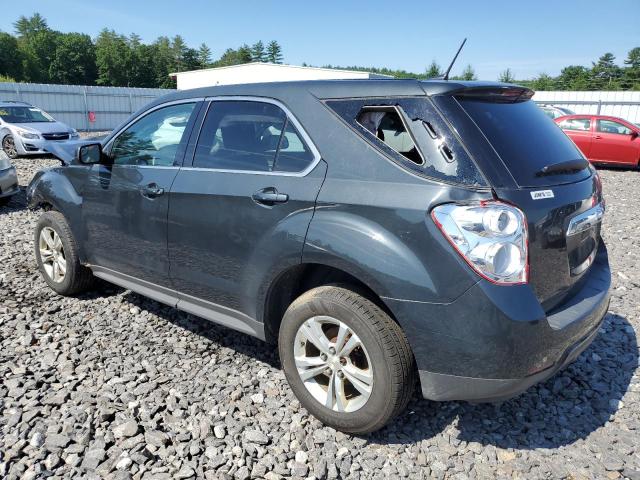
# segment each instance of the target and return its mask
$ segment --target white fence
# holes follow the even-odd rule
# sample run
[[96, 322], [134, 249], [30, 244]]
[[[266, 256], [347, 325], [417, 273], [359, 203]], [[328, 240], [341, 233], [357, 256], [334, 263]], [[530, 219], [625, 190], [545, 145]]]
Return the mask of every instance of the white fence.
[[27, 102], [41, 108], [51, 114], [57, 119], [79, 130], [94, 131], [104, 131], [112, 129], [125, 120], [134, 112], [155, 98], [176, 90], [165, 89], [86, 86], [18, 83], [0, 83], [0, 101], [10, 100]]
[[614, 116], [622, 118], [634, 123], [640, 123], [640, 91], [577, 91], [573, 92], [567, 91], [537, 91], [532, 99], [538, 103], [551, 104], [562, 107], [568, 108], [580, 114], [598, 114]]

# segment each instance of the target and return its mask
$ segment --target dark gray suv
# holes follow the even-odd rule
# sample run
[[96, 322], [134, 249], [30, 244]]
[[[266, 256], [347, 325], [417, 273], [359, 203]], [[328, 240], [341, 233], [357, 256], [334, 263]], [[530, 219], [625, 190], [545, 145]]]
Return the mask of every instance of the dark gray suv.
[[35, 254], [44, 279], [55, 292], [68, 296], [89, 288], [95, 276], [196, 315], [276, 344], [286, 376], [298, 399], [313, 415], [339, 430], [361, 433], [377, 430], [405, 407], [418, 379], [425, 399], [495, 401], [513, 396], [572, 362], [595, 336], [609, 305], [610, 274], [606, 250], [599, 233], [605, 207], [598, 175], [562, 131], [531, 101], [532, 91], [515, 85], [452, 81], [374, 80], [273, 83], [215, 87], [177, 92], [152, 102], [100, 143], [81, 143], [74, 152], [56, 151], [64, 165], [39, 172], [28, 188], [30, 207], [44, 209], [35, 231]]

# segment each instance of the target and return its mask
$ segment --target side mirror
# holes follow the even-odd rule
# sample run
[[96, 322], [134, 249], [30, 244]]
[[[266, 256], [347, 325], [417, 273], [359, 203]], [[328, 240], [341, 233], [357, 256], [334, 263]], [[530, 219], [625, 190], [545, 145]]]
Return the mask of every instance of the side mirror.
[[100, 163], [102, 156], [102, 145], [99, 143], [89, 144], [83, 145], [79, 147], [77, 156], [79, 163], [88, 165]]
[[630, 135], [631, 135], [631, 139], [633, 140], [637, 138], [640, 135], [638, 131], [633, 130]]

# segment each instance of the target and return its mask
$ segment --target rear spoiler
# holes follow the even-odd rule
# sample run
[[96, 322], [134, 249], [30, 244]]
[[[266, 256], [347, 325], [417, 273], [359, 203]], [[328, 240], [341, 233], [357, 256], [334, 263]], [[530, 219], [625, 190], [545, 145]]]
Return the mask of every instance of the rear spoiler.
[[498, 103], [514, 103], [523, 102], [531, 99], [535, 92], [529, 88], [513, 85], [505, 85], [503, 86], [493, 86], [489, 87], [485, 86], [471, 87], [463, 88], [450, 93], [452, 95], [462, 99], [466, 99]]

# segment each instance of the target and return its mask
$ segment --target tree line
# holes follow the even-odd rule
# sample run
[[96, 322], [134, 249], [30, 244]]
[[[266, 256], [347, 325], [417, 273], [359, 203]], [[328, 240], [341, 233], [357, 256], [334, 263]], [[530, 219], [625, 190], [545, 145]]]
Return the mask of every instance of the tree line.
[[[90, 85], [175, 88], [175, 80], [169, 77], [169, 73], [205, 68], [227, 66], [257, 61], [275, 63], [283, 63], [282, 48], [276, 40], [265, 43], [258, 41], [252, 45], [244, 44], [236, 48], [229, 48], [217, 59], [212, 58], [211, 50], [204, 42], [197, 48], [190, 48], [179, 34], [173, 37], [161, 36], [151, 43], [144, 43], [136, 33], [126, 36], [105, 27], [94, 40], [89, 35], [75, 32], [63, 33], [50, 28], [42, 16], [37, 13], [29, 17], [21, 16], [14, 24], [15, 34], [0, 32], [0, 81], [10, 81]], [[497, 80], [525, 85], [537, 90], [640, 90], [640, 46], [629, 51], [626, 59], [619, 66], [613, 53], [606, 53], [589, 66], [572, 65], [565, 67], [556, 77], [542, 73], [532, 79], [519, 80], [509, 67], [501, 72]], [[422, 73], [386, 68], [353, 66], [341, 67], [326, 64], [324, 68], [340, 68], [377, 73], [399, 78], [427, 79], [440, 77], [444, 73], [441, 67], [434, 59]], [[472, 65], [467, 65], [457, 74], [449, 78], [460, 80], [476, 80], [477, 76]]]
[[0, 31], [0, 81], [16, 81], [20, 82], [164, 88], [175, 88], [175, 80], [169, 77], [169, 73], [205, 68], [225, 66], [258, 61], [262, 62], [279, 63], [283, 61], [282, 47], [274, 40], [266, 43], [259, 41], [252, 45], [244, 44], [235, 49], [229, 48], [217, 59], [212, 59], [211, 49], [203, 43], [197, 48], [188, 47], [180, 34], [173, 37], [161, 36], [151, 43], [144, 43], [137, 34], [126, 36], [106, 28], [101, 31], [95, 40], [86, 34], [74, 32], [64, 33], [52, 29], [39, 13], [29, 17], [22, 16], [14, 23], [15, 35]]

